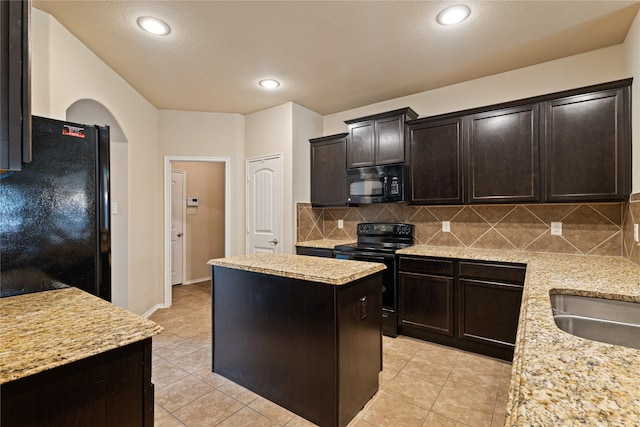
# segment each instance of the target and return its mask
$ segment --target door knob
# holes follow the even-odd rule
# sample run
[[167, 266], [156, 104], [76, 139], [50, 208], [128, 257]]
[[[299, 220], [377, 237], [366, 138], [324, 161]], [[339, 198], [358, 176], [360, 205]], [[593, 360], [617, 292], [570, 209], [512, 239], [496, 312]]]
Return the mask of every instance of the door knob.
[[177, 237], [182, 237], [183, 235], [183, 233], [181, 232], [177, 234]]
[[278, 241], [279, 240], [275, 239], [271, 241], [269, 241], [269, 243], [273, 243], [274, 245], [278, 243]]

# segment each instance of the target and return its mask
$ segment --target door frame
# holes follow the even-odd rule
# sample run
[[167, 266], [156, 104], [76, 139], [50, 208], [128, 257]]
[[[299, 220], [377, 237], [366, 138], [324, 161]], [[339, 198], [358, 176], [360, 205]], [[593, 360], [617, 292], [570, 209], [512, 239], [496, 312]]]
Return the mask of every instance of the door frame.
[[[278, 159], [280, 163], [281, 175], [281, 181], [279, 184], [281, 187], [281, 193], [284, 201], [284, 169], [283, 154], [280, 152], [267, 155], [263, 155], [249, 158], [245, 158], [245, 253], [250, 253], [249, 243], [249, 239], [250, 209], [249, 173], [249, 164], [253, 162], [263, 160]], [[284, 210], [280, 218], [280, 232], [284, 234]], [[284, 238], [281, 238], [282, 242], [284, 242]]]
[[201, 162], [224, 163], [225, 167], [225, 208], [224, 212], [225, 218], [225, 257], [230, 256], [230, 225], [231, 217], [230, 213], [231, 205], [230, 195], [231, 181], [231, 157], [210, 157], [188, 156], [163, 156], [164, 170], [164, 245], [164, 307], [168, 309], [172, 304], [171, 265], [171, 167], [172, 162]]

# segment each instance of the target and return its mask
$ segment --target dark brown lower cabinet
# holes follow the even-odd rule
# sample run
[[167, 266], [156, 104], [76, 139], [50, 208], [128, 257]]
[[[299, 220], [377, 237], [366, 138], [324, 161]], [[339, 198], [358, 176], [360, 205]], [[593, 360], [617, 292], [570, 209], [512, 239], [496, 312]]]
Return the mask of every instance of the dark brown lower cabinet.
[[112, 427], [127, 427], [154, 426], [154, 395], [151, 379], [151, 338], [125, 346], [7, 383], [0, 386], [1, 404], [0, 424], [4, 427], [22, 427], [27, 426], [50, 427], [73, 426]]
[[512, 360], [518, 323], [526, 266], [519, 264], [514, 264], [422, 257], [401, 256], [399, 278], [399, 333], [405, 335], [507, 360]]
[[454, 294], [453, 261], [400, 257], [399, 288], [399, 316], [400, 325], [447, 336], [454, 336]]
[[488, 344], [512, 353], [514, 349], [526, 268], [523, 266], [460, 261], [459, 266], [460, 272], [459, 287], [460, 305], [461, 309], [459, 313], [459, 338], [468, 341]]
[[346, 426], [378, 390], [378, 375], [382, 368], [382, 305], [382, 272], [339, 286], [215, 266], [212, 270], [213, 371], [241, 385], [322, 427]]

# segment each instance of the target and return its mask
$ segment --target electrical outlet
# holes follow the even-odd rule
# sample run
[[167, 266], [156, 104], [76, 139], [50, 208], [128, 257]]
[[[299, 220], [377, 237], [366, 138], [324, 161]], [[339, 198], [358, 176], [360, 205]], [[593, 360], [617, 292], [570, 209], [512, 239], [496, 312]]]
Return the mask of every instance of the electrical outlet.
[[552, 220], [551, 225], [551, 235], [561, 236], [562, 234], [562, 222], [553, 222]]
[[450, 221], [442, 221], [442, 232], [451, 232], [450, 225]]
[[634, 224], [634, 241], [636, 242], [640, 242], [640, 229], [639, 231], [640, 225], [638, 224]]
[[338, 219], [338, 227], [339, 229], [343, 229], [344, 228], [344, 224], [343, 219]]

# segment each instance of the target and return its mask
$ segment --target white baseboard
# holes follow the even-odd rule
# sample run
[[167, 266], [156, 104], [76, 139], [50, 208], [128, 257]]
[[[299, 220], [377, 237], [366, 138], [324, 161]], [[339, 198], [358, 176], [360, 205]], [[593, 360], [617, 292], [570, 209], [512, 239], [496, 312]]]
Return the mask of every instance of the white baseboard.
[[153, 314], [159, 309], [168, 308], [165, 304], [157, 304], [153, 306], [153, 307], [143, 314], [142, 313], [142, 317], [146, 319], [147, 318], [151, 316]]
[[186, 285], [188, 285], [196, 283], [198, 283], [211, 280], [211, 277], [209, 276], [201, 278], [186, 281], [181, 284]]

